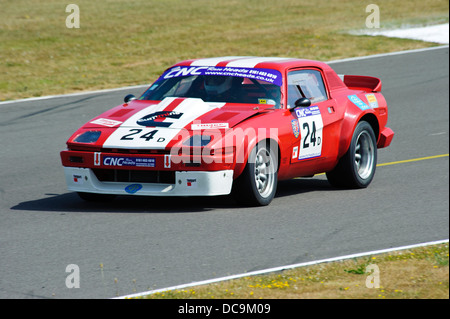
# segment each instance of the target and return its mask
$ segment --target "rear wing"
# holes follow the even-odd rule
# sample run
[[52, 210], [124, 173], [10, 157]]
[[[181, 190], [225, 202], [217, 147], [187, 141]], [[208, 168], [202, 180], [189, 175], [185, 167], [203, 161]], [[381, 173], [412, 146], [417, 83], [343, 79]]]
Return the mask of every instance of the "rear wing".
[[369, 92], [380, 92], [382, 88], [382, 83], [380, 79], [375, 77], [368, 76], [352, 75], [338, 75], [341, 79], [348, 88], [356, 90], [361, 90]]

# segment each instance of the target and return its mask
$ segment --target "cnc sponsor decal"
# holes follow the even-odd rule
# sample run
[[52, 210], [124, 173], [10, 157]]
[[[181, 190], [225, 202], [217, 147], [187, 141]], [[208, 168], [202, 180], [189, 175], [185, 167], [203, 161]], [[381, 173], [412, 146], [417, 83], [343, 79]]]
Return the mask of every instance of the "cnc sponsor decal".
[[350, 101], [361, 109], [361, 110], [365, 110], [370, 108], [369, 106], [358, 97], [356, 96], [358, 95], [349, 95], [348, 97]]
[[368, 101], [370, 107], [373, 108], [378, 108], [378, 102], [376, 98], [375, 94], [366, 94], [366, 97]]
[[142, 167], [155, 167], [155, 158], [151, 158], [129, 157], [107, 156], [103, 156], [103, 165], [106, 166], [121, 166]]
[[298, 119], [293, 119], [291, 122], [293, 133], [296, 139], [297, 138], [298, 138], [300, 134], [300, 130], [299, 123]]
[[113, 120], [110, 119], [100, 118], [90, 122], [92, 124], [96, 124], [109, 127], [114, 127], [119, 125], [123, 122], [119, 121]]
[[306, 108], [296, 109], [296, 113], [298, 120], [301, 132], [300, 133], [301, 135], [298, 160], [308, 159], [321, 156], [322, 141], [323, 123], [321, 114], [320, 110], [318, 106], [313, 106]]
[[134, 194], [140, 190], [141, 190], [143, 186], [140, 184], [132, 184], [125, 187], [125, 191], [130, 194]]
[[282, 77], [280, 72], [272, 69], [256, 68], [230, 67], [204, 66], [177, 66], [166, 71], [158, 80], [173, 78], [174, 77], [206, 75], [217, 76], [215, 75], [224, 76], [240, 77], [258, 80], [260, 80], [281, 86], [282, 84]]
[[312, 107], [304, 108], [298, 108], [294, 111], [296, 111], [296, 114], [299, 119], [301, 118], [305, 118], [311, 116], [321, 115], [320, 110], [318, 106], [310, 106]]
[[142, 126], [151, 127], [168, 127], [173, 123], [169, 121], [167, 122], [163, 121], [168, 118], [171, 119], [178, 119], [184, 114], [173, 111], [159, 111], [145, 116], [137, 121], [137, 124]]
[[227, 123], [201, 123], [199, 124], [192, 124], [191, 127], [192, 130], [213, 129], [227, 129], [229, 128], [229, 124]]

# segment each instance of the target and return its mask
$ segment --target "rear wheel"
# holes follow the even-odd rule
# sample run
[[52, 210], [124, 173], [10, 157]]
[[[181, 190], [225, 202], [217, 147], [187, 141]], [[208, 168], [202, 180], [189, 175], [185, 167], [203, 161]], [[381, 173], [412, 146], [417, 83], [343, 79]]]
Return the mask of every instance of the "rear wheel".
[[277, 152], [274, 150], [276, 146], [272, 146], [265, 142], [260, 142], [250, 153], [246, 166], [242, 174], [235, 181], [233, 187], [233, 197], [241, 204], [252, 206], [264, 206], [269, 204], [273, 199], [276, 193], [278, 178], [277, 180], [278, 159]]
[[377, 154], [376, 137], [370, 124], [362, 120], [355, 129], [350, 146], [347, 152], [339, 161], [336, 167], [331, 171], [326, 173], [328, 181], [334, 186], [340, 187], [357, 188], [365, 188], [370, 184], [375, 174], [377, 159]]

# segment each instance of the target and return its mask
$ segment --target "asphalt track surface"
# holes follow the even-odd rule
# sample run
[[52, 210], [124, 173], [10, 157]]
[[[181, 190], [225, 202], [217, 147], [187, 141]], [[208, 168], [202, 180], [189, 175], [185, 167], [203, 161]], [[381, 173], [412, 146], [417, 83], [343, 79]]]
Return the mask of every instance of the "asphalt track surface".
[[[383, 82], [383, 92], [390, 108], [389, 126], [397, 133], [390, 147], [379, 151], [378, 168], [372, 184], [365, 190], [339, 190], [331, 187], [323, 175], [310, 179], [296, 179], [280, 183], [277, 195], [270, 206], [262, 208], [241, 208], [226, 196], [209, 198], [148, 198], [122, 197], [109, 204], [84, 203], [75, 193], [67, 192], [59, 155], [69, 136], [81, 125], [103, 111], [120, 103], [127, 93], [141, 94], [142, 89], [136, 89], [0, 104], [0, 298], [107, 298], [257, 270], [357, 253], [444, 239], [448, 239], [449, 227], [449, 49], [445, 48], [334, 63], [333, 67], [338, 73], [380, 76]], [[66, 288], [66, 279], [74, 273], [65, 269], [72, 264], [79, 266], [80, 288]]]

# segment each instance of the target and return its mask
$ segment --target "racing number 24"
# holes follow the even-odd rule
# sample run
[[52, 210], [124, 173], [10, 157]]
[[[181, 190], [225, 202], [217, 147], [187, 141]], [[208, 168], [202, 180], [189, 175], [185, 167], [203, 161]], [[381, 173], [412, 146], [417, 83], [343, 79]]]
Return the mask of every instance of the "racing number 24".
[[309, 141], [314, 145], [312, 146], [316, 146], [316, 142], [317, 140], [317, 145], [320, 145], [321, 139], [320, 137], [316, 138], [316, 128], [315, 121], [312, 121], [312, 129], [310, 130], [309, 124], [308, 122], [304, 122], [303, 125], [303, 129], [306, 129], [307, 131], [303, 140], [303, 148], [307, 148], [309, 147], [309, 143], [307, 141], [309, 136], [310, 136]]
[[[136, 135], [142, 132], [142, 129], [130, 129], [129, 132], [132, 132], [121, 137], [121, 140], [134, 140], [135, 136]], [[139, 137], [140, 138], [144, 139], [147, 141], [149, 141], [154, 138], [154, 135], [159, 131], [157, 130], [153, 130]]]

